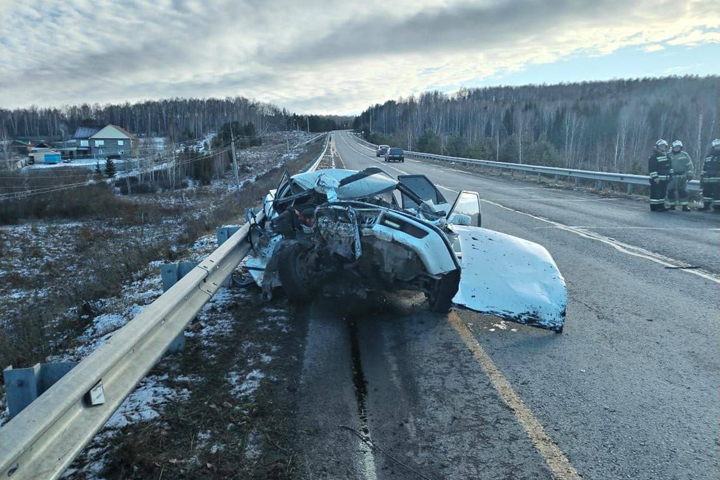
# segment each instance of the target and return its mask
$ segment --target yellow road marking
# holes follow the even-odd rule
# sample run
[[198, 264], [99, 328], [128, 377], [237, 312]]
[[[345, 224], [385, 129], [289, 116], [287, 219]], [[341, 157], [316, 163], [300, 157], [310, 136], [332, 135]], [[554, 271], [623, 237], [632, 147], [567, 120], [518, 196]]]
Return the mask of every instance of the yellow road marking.
[[455, 312], [450, 312], [448, 319], [488, 376], [492, 384], [504, 402], [511, 410], [519, 422], [524, 428], [535, 447], [544, 459], [557, 480], [581, 480], [581, 477], [565, 455], [548, 434], [540, 423], [515, 391], [509, 382], [482, 347], [478, 343], [473, 335]]

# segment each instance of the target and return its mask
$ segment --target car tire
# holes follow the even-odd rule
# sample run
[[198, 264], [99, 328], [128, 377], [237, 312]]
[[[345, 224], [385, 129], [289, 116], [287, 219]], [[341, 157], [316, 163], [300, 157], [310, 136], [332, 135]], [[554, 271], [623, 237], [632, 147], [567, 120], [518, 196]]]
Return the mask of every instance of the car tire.
[[452, 305], [452, 300], [459, 288], [460, 274], [460, 269], [446, 274], [438, 280], [432, 288], [431, 292], [427, 294], [430, 311], [436, 313], [444, 314], [448, 313]]
[[278, 277], [285, 293], [290, 300], [295, 303], [303, 303], [312, 299], [315, 295], [316, 287], [301, 274], [300, 267], [302, 261], [307, 256], [308, 250], [301, 245], [294, 244], [283, 251], [278, 259]]

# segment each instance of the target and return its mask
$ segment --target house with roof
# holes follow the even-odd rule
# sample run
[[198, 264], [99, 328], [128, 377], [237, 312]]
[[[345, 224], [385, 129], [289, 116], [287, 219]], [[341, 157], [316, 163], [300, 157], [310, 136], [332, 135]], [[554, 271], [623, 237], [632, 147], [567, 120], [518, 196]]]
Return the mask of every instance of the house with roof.
[[94, 127], [84, 126], [78, 127], [73, 137], [72, 143], [68, 142], [60, 148], [61, 152], [69, 157], [89, 156], [99, 158], [105, 158], [111, 155], [120, 158], [131, 156], [133, 151], [138, 147], [138, 139], [126, 130], [116, 125], [109, 124], [103, 127]]

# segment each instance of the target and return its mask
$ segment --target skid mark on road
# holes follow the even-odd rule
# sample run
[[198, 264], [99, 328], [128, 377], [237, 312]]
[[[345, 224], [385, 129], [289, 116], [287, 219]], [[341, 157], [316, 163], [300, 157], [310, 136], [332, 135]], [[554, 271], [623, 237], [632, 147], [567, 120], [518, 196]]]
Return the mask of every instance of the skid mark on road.
[[557, 480], [581, 480], [580, 475], [562, 451], [548, 434], [537, 419], [515, 391], [509, 382], [482, 347], [478, 343], [473, 335], [455, 312], [451, 312], [447, 318], [462, 339], [489, 378], [493, 386], [504, 402], [508, 406], [527, 433], [533, 444], [548, 465]]
[[481, 201], [518, 214], [524, 215], [529, 217], [552, 225], [556, 228], [573, 233], [582, 237], [606, 244], [625, 254], [645, 259], [661, 265], [695, 275], [715, 283], [720, 284], [720, 277], [710, 272], [705, 271], [701, 269], [683, 269], [680, 267], [688, 267], [689, 265], [679, 261], [636, 246], [630, 245], [585, 229], [580, 227], [569, 226], [549, 219], [514, 209], [493, 201], [481, 199]]

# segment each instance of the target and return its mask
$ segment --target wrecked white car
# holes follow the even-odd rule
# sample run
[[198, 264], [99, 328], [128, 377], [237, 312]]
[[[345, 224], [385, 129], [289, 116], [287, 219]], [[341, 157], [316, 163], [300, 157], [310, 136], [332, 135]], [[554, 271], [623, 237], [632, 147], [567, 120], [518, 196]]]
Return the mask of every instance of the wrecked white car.
[[384, 290], [412, 290], [425, 292], [431, 311], [445, 313], [454, 305], [523, 324], [561, 332], [566, 314], [566, 290], [564, 280], [550, 254], [540, 245], [515, 237], [479, 227], [482, 220], [479, 198], [477, 192], [463, 191], [450, 206], [438, 189], [424, 175], [402, 175], [396, 180], [377, 167], [360, 171], [335, 169], [321, 170], [284, 177], [276, 190], [270, 192], [264, 203], [265, 219], [253, 228], [253, 252], [244, 267], [269, 295], [274, 287], [282, 287], [291, 300], [305, 303], [320, 291], [343, 294], [345, 286]]

